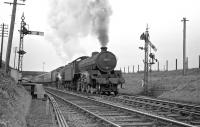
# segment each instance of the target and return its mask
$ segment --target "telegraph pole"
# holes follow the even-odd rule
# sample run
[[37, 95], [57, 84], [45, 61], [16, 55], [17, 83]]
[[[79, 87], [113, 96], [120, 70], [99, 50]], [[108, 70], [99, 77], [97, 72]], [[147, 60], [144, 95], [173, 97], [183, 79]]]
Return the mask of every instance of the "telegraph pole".
[[[2, 58], [3, 50], [3, 45], [4, 37], [8, 37], [3, 35], [6, 34], [4, 35], [8, 35], [8, 30], [7, 32], [8, 26], [3, 23], [0, 28], [2, 28], [1, 37], [1, 46], [0, 59], [0, 69], [2, 66], [2, 60], [3, 62]], [[6, 29], [6, 30], [5, 31], [5, 29]]]
[[186, 21], [190, 21], [188, 20], [184, 17], [183, 20], [181, 20], [183, 23], [183, 75], [187, 74], [186, 73]]
[[[16, 7], [18, 3], [17, 4], [17, 0], [14, 0], [13, 3], [5, 2], [3, 3], [9, 4], [13, 4], [12, 14], [11, 19], [10, 28], [8, 42], [6, 56], [6, 61], [5, 70], [7, 74], [9, 72], [9, 68], [10, 56], [12, 44], [13, 34], [14, 30], [14, 26], [16, 13]], [[21, 5], [25, 5], [23, 4], [18, 4]], [[23, 1], [24, 3], [24, 0]]]
[[43, 73], [45, 70], [44, 71], [45, 62], [43, 62], [43, 63]]
[[14, 47], [14, 70], [16, 68], [15, 65], [16, 59], [17, 47]]

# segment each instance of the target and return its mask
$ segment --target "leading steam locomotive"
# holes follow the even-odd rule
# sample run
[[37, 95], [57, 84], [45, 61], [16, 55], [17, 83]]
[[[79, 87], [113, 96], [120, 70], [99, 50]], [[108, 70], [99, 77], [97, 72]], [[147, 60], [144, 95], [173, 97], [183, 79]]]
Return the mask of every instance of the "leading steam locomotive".
[[64, 66], [58, 68], [48, 73], [43, 74], [35, 77], [33, 80], [35, 82], [39, 82], [39, 83], [56, 85], [57, 87], [61, 86], [68, 89], [73, 90], [91, 93], [102, 94], [109, 94], [113, 93], [115, 95], [119, 94], [118, 93], [118, 85], [124, 83], [124, 79], [120, 70], [114, 70], [116, 66], [117, 62], [116, 56], [111, 52], [107, 51], [107, 47], [101, 47], [101, 52], [93, 52], [91, 57], [85, 56], [80, 57], [71, 62]]

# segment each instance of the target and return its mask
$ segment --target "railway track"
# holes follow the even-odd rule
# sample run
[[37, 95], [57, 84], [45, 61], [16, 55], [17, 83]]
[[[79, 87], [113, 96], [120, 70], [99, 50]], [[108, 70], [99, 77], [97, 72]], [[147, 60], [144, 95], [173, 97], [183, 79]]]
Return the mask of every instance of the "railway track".
[[57, 103], [53, 97], [49, 94], [47, 94], [48, 97], [52, 105], [55, 116], [56, 122], [58, 127], [69, 127], [60, 109]]
[[103, 101], [98, 100], [98, 101], [90, 97], [87, 97], [67, 92], [60, 91], [53, 89], [49, 89], [48, 87], [47, 92], [51, 94], [55, 97], [61, 99], [71, 105], [72, 105], [91, 117], [93, 119], [98, 123], [99, 123], [104, 126], [123, 127], [151, 127], [179, 127], [195, 127], [195, 126], [182, 122], [164, 117], [162, 117], [157, 115], [153, 115], [149, 113], [136, 110], [117, 105], [113, 103], [107, 103]]
[[66, 104], [66, 102], [58, 98], [55, 98], [55, 99], [58, 104], [61, 111], [67, 122], [69, 127], [99, 127], [100, 125], [88, 116], [84, 114], [84, 113], [80, 111], [82, 110], [79, 110], [73, 106], [68, 104]]
[[182, 109], [190, 111], [192, 113], [199, 113], [200, 115], [200, 105], [190, 104], [183, 103], [171, 101], [164, 100], [151, 98], [142, 96], [141, 97], [131, 96], [123, 96], [124, 99], [128, 99], [140, 101], [151, 103], [154, 103], [164, 105], [168, 105], [169, 107]]
[[117, 103], [122, 103], [125, 105], [130, 106], [134, 108], [147, 111], [160, 116], [165, 117], [170, 119], [179, 121], [185, 123], [195, 126], [200, 126], [200, 106], [188, 104], [180, 103], [169, 101], [167, 101], [156, 99], [145, 97], [126, 96], [119, 97], [101, 96], [103, 99]]

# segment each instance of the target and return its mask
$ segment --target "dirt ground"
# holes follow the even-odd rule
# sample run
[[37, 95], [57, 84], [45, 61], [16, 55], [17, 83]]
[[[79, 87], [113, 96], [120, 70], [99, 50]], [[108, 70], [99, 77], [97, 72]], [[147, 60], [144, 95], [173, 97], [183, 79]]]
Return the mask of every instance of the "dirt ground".
[[26, 127], [26, 122], [25, 118], [29, 110], [30, 103], [31, 101], [31, 97], [27, 91], [22, 86], [16, 85], [16, 83], [13, 79], [8, 76], [6, 76], [4, 72], [1, 69], [0, 71], [0, 127]]
[[[151, 72], [149, 75], [149, 82], [148, 89], [150, 96], [156, 97], [169, 100], [173, 100], [183, 102], [193, 103], [197, 103], [200, 104], [200, 98], [199, 100], [200, 94], [200, 69], [190, 69], [185, 76], [182, 75], [182, 71], [181, 70], [175, 71], [155, 72]], [[122, 90], [119, 86], [119, 92], [134, 95], [142, 95], [144, 90], [142, 86], [141, 80], [143, 79], [143, 73], [135, 73], [131, 74], [125, 74], [123, 75], [125, 79], [126, 83], [124, 84]]]
[[55, 124], [55, 119], [52, 119], [56, 117], [54, 116], [52, 108], [50, 103], [43, 99], [37, 99], [36, 98], [32, 99], [32, 100], [29, 113], [26, 118], [27, 126], [28, 127], [57, 127], [56, 122]]

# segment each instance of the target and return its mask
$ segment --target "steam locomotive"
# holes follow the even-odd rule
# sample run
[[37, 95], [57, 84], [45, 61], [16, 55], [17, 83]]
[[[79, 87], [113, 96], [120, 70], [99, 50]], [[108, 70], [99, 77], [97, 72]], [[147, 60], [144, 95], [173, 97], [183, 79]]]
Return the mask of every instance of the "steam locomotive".
[[80, 57], [71, 62], [64, 66], [58, 68], [48, 73], [43, 74], [35, 77], [33, 80], [35, 82], [39, 82], [39, 83], [55, 85], [58, 87], [63, 87], [68, 89], [73, 90], [91, 93], [102, 94], [109, 94], [113, 93], [115, 95], [119, 94], [118, 93], [118, 85], [122, 84], [124, 83], [124, 79], [120, 70], [114, 70], [116, 66], [117, 62], [116, 56], [111, 52], [107, 51], [107, 47], [101, 47], [101, 52], [93, 52], [91, 57], [85, 56]]

